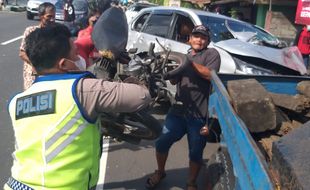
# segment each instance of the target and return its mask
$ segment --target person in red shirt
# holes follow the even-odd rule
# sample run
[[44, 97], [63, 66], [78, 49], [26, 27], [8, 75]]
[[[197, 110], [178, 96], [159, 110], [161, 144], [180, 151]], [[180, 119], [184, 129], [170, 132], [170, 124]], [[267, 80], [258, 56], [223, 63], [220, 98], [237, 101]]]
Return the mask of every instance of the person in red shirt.
[[297, 46], [301, 53], [304, 61], [304, 63], [307, 69], [308, 69], [309, 62], [310, 46], [310, 25], [307, 25], [306, 27], [305, 25], [299, 33], [298, 32], [295, 41]]
[[99, 10], [95, 10], [91, 12], [88, 17], [88, 27], [84, 29], [79, 31], [78, 36], [78, 38], [85, 36], [90, 36], [93, 29], [93, 27], [96, 22], [100, 16], [101, 14]]
[[92, 60], [95, 58], [101, 57], [95, 47], [91, 37], [91, 34], [93, 30], [93, 27], [97, 20], [101, 14], [98, 10], [95, 10], [91, 12], [88, 19], [88, 27], [84, 29], [79, 31], [78, 36], [74, 43], [75, 43], [76, 46], [78, 51], [78, 54], [84, 58], [86, 62], [86, 67], [89, 67], [91, 64], [92, 66]]

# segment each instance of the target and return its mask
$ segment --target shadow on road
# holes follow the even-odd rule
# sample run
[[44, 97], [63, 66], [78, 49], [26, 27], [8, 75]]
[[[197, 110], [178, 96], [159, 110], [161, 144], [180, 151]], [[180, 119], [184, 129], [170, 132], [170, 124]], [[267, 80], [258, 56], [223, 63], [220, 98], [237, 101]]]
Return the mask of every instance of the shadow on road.
[[[187, 178], [188, 168], [180, 168], [176, 169], [166, 170], [167, 175], [156, 188], [156, 189], [163, 190], [171, 190], [186, 189], [186, 184]], [[145, 183], [147, 179], [152, 173], [150, 173], [143, 176], [143, 177], [131, 180], [123, 181], [119, 181], [107, 183], [104, 184], [104, 189], [140, 189], [138, 190], [148, 189], [145, 187]], [[205, 168], [206, 166], [204, 165], [200, 173], [198, 180], [198, 184], [199, 190], [204, 190], [206, 186], [206, 178]], [[208, 161], [206, 160], [203, 162], [205, 163]]]
[[138, 151], [143, 149], [147, 149], [149, 148], [153, 149], [155, 145], [154, 146], [154, 141], [142, 141], [140, 144], [136, 145], [131, 144], [126, 142], [119, 142], [112, 140], [110, 140], [109, 143], [109, 150], [108, 150], [110, 153], [115, 151], [127, 149], [131, 151]]

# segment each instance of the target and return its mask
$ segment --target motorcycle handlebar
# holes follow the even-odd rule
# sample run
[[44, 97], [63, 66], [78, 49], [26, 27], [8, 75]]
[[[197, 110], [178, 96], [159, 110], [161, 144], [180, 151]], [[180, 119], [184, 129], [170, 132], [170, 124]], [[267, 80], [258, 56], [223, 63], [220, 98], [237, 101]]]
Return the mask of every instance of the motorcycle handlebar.
[[148, 54], [148, 56], [153, 57], [154, 57], [154, 53], [155, 43], [151, 43], [149, 47]]

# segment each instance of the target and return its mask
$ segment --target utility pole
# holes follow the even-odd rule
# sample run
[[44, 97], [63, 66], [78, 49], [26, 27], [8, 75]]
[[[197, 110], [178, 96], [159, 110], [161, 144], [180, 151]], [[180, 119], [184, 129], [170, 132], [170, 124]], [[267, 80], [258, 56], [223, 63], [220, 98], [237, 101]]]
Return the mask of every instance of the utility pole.
[[269, 5], [269, 11], [272, 11], [272, 0], [270, 0]]

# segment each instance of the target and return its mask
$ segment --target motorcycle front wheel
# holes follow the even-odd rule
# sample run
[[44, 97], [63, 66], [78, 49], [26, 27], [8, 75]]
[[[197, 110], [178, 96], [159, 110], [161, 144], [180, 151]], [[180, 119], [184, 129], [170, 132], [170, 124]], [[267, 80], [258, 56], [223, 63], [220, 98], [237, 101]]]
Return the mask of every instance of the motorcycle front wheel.
[[132, 137], [136, 139], [153, 140], [160, 136], [162, 130], [162, 126], [158, 120], [148, 113], [144, 111], [138, 111], [140, 112], [130, 113], [123, 113], [119, 114], [116, 116], [110, 116], [112, 115], [101, 117], [101, 120], [105, 123], [109, 123], [109, 126], [110, 130], [113, 130], [113, 133], [118, 132], [118, 136], [122, 138], [123, 137]]

